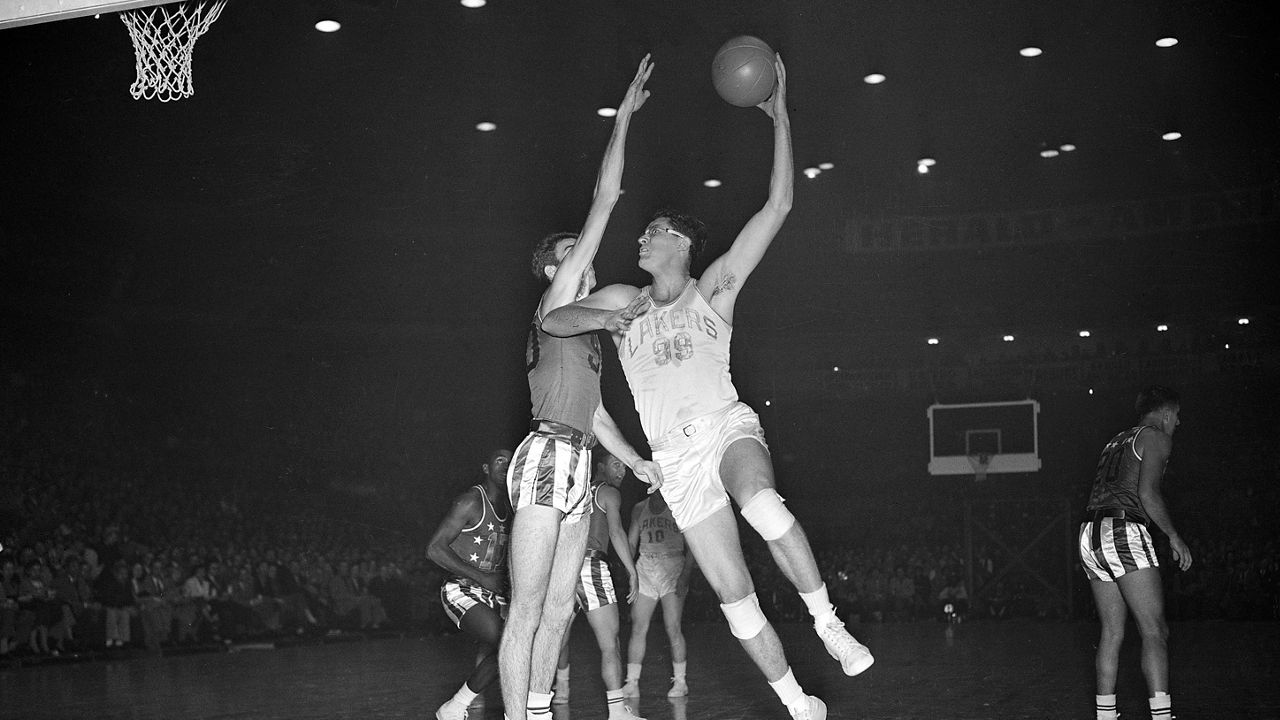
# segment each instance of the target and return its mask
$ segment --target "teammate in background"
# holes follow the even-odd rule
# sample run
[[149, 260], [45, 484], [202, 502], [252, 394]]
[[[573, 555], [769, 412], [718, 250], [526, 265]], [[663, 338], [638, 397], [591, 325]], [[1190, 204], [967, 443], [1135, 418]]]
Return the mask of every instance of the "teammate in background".
[[[621, 485], [628, 469], [618, 458], [605, 451], [597, 453], [596, 478], [591, 487], [592, 509], [585, 556], [582, 562], [577, 591], [578, 604], [584, 610], [601, 652], [601, 674], [605, 687], [609, 720], [639, 720], [624, 700], [622, 672], [618, 638], [620, 622], [617, 597], [608, 562], [608, 546], [610, 542], [629, 575], [627, 602], [635, 601], [638, 584], [637, 575], [621, 519]], [[570, 633], [566, 632], [556, 677], [554, 704], [566, 704], [569, 698], [569, 667], [567, 645]]]
[[[719, 597], [730, 627], [794, 718], [825, 718], [825, 703], [805, 694], [795, 679], [777, 635], [761, 611], [742, 551], [729, 496], [742, 508], [742, 516], [763, 537], [781, 571], [795, 585], [815, 621], [815, 631], [846, 674], [857, 675], [874, 662], [868, 650], [850, 636], [833, 608], [806, 536], [777, 493], [770, 457], [756, 412], [740, 402], [729, 371], [729, 349], [735, 303], [743, 285], [779, 231], [791, 208], [794, 178], [784, 65], [779, 57], [774, 60], [778, 79], [774, 94], [759, 106], [773, 120], [773, 166], [767, 202], [745, 225], [727, 252], [712, 262], [700, 279], [690, 277], [690, 263], [705, 245], [706, 229], [695, 217], [660, 210], [639, 238], [639, 266], [651, 275], [654, 282], [643, 290], [627, 285], [611, 285], [543, 317], [543, 331], [565, 337], [607, 328], [611, 332], [655, 460], [660, 464], [667, 482], [664, 494], [704, 576]], [[617, 316], [648, 313], [627, 326], [616, 325]]]
[[[580, 521], [590, 512], [588, 491], [591, 450], [597, 439], [643, 480], [658, 488], [662, 473], [655, 463], [642, 459], [627, 442], [601, 403], [600, 382], [601, 356], [599, 338], [589, 334], [563, 340], [541, 332], [540, 319], [551, 310], [587, 294], [596, 283], [592, 263], [613, 206], [620, 195], [626, 133], [632, 113], [640, 108], [649, 94], [644, 87], [652, 68], [647, 55], [642, 61], [620, 105], [599, 175], [591, 208], [580, 234], [556, 234], [543, 239], [533, 249], [533, 271], [539, 279], [550, 284], [542, 296], [530, 331], [526, 359], [533, 415], [530, 434], [520, 443], [509, 469], [508, 490], [514, 510], [510, 564], [512, 587], [510, 612], [498, 654], [505, 710], [509, 720], [550, 718], [551, 687], [563, 635], [572, 616], [575, 580], [581, 567], [588, 525]], [[623, 330], [636, 315], [629, 309], [616, 313], [607, 324], [612, 330]]]
[[440, 595], [445, 611], [457, 626], [479, 642], [483, 657], [475, 666], [471, 675], [458, 691], [435, 712], [436, 720], [465, 720], [468, 706], [497, 678], [498, 666], [497, 652], [503, 628], [506, 605], [506, 554], [511, 509], [506, 495], [505, 478], [512, 455], [510, 450], [502, 449], [493, 451], [482, 467], [485, 480], [460, 494], [431, 538], [427, 556], [449, 574], [441, 588]]
[[1079, 536], [1079, 550], [1083, 568], [1089, 579], [1102, 627], [1096, 657], [1096, 717], [1100, 720], [1117, 719], [1116, 680], [1127, 612], [1132, 614], [1141, 636], [1141, 665], [1149, 693], [1149, 704], [1152, 720], [1168, 720], [1172, 717], [1168, 681], [1167, 628], [1157, 554], [1148, 527], [1152, 522], [1168, 536], [1172, 559], [1185, 572], [1193, 563], [1189, 548], [1176, 531], [1162, 496], [1161, 485], [1172, 445], [1172, 435], [1179, 424], [1180, 396], [1175, 390], [1155, 385], [1140, 392], [1135, 404], [1140, 424], [1116, 435], [1103, 449]]
[[676, 524], [670, 508], [659, 491], [634, 506], [628, 533], [629, 547], [638, 554], [635, 564], [639, 578], [638, 594], [632, 605], [631, 617], [632, 627], [628, 648], [627, 670], [624, 691], [628, 696], [637, 696], [650, 622], [657, 606], [661, 602], [666, 633], [670, 644], [673, 669], [672, 685], [667, 694], [670, 699], [688, 696], [686, 676], [687, 654], [681, 619], [694, 561]]

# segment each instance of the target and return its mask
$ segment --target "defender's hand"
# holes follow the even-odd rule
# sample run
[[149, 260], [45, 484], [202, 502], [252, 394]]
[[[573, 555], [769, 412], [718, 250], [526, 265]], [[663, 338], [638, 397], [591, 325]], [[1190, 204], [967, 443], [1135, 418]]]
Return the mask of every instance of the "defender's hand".
[[604, 329], [612, 333], [622, 334], [628, 330], [632, 321], [649, 310], [651, 306], [651, 301], [647, 295], [641, 294], [636, 297], [625, 307], [615, 311], [607, 318], [604, 324]]
[[651, 55], [647, 53], [640, 63], [635, 76], [618, 108], [619, 112], [631, 113], [640, 109], [651, 93], [643, 88], [654, 66], [650, 60]]
[[648, 460], [639, 460], [633, 469], [633, 471], [636, 477], [649, 485], [648, 494], [651, 494], [662, 487], [663, 480], [661, 467], [655, 462]]

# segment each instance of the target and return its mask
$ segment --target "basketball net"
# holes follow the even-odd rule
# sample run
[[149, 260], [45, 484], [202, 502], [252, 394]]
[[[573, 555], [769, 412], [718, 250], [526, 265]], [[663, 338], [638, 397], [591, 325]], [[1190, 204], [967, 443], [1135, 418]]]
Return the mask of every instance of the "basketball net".
[[186, 2], [121, 12], [120, 17], [128, 29], [135, 51], [137, 77], [129, 89], [135, 99], [157, 99], [164, 102], [186, 98], [193, 94], [192, 75], [192, 54], [196, 41], [218, 17], [227, 0], [215, 0], [207, 5], [204, 1], [192, 3]]
[[975, 482], [984, 482], [987, 476], [987, 472], [993, 455], [987, 453], [981, 453], [968, 456], [974, 471]]

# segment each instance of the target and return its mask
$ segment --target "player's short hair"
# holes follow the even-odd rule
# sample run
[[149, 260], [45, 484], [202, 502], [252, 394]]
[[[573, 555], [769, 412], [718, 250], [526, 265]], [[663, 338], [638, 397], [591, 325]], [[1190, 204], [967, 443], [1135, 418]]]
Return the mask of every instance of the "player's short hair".
[[1180, 394], [1175, 390], [1161, 385], [1152, 385], [1141, 390], [1135, 402], [1135, 410], [1140, 418], [1145, 416], [1149, 413], [1167, 406], [1180, 407]]
[[594, 463], [598, 465], [606, 464], [610, 458], [616, 457], [612, 452], [605, 448], [602, 444], [598, 444], [593, 451], [593, 455]]
[[544, 268], [549, 265], [558, 267], [559, 261], [556, 257], [556, 246], [565, 239], [576, 239], [578, 235], [572, 232], [557, 232], [546, 236], [536, 241], [533, 247], [531, 269], [536, 279], [549, 284], [550, 280], [546, 274]]
[[708, 236], [706, 225], [700, 220], [694, 216], [676, 211], [668, 208], [663, 208], [654, 213], [650, 223], [661, 218], [666, 218], [673, 228], [691, 239], [689, 254], [691, 264], [702, 253], [705, 248]]

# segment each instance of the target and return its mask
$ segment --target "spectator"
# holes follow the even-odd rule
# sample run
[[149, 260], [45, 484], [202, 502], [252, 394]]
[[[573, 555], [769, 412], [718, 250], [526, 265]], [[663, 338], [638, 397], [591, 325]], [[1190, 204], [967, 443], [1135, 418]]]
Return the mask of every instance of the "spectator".
[[149, 570], [139, 587], [136, 587], [135, 592], [143, 635], [145, 648], [157, 653], [163, 644], [169, 642], [173, 617], [173, 610], [166, 597], [167, 589], [167, 581], [164, 576], [164, 563], [158, 559], [152, 559]]
[[136, 604], [130, 580], [130, 568], [124, 560], [120, 558], [108, 569], [104, 568], [95, 585], [95, 596], [106, 610], [106, 619], [105, 646], [109, 648], [114, 647], [122, 647], [131, 642], [131, 619], [136, 610]]

